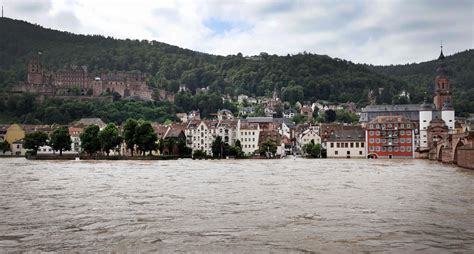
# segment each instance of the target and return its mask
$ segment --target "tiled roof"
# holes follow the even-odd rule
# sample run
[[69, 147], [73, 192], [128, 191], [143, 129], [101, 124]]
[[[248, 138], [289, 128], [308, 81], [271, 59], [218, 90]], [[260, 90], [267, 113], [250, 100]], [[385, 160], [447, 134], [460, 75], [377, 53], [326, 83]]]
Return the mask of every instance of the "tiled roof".
[[346, 130], [336, 130], [328, 139], [328, 141], [365, 141], [365, 132], [366, 131], [361, 128], [360, 129]]

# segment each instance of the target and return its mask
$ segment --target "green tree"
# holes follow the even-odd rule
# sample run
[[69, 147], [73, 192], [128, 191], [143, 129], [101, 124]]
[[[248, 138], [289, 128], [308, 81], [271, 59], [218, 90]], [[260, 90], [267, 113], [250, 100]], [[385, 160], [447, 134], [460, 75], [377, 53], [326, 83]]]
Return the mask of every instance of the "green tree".
[[114, 150], [118, 148], [122, 142], [122, 137], [120, 136], [120, 132], [117, 126], [113, 123], [109, 123], [104, 129], [99, 132], [98, 137], [99, 138], [102, 150], [109, 156], [110, 152], [110, 150]]
[[236, 140], [235, 145], [235, 146], [240, 148], [241, 150], [242, 148], [241, 141], [240, 140]]
[[10, 145], [8, 142], [9, 141], [3, 140], [5, 141], [0, 141], [0, 149], [3, 153], [4, 155], [5, 153], [6, 152], [11, 150]]
[[300, 114], [296, 114], [292, 117], [292, 121], [296, 124], [298, 124], [306, 122], [307, 118], [306, 120], [306, 116]]
[[48, 136], [48, 134], [42, 131], [35, 131], [37, 132], [30, 133], [25, 135], [24, 142], [24, 146], [26, 149], [30, 149], [34, 151], [35, 153], [38, 151], [39, 147], [43, 146], [47, 144]]
[[218, 158], [222, 158], [224, 154], [223, 153], [223, 149], [224, 151], [222, 139], [220, 136], [217, 136], [213, 142], [212, 145], [212, 149], [213, 157]]
[[336, 119], [338, 122], [349, 123], [354, 123], [358, 122], [359, 118], [360, 117], [356, 114], [344, 109], [340, 109], [342, 110], [336, 110]]
[[303, 151], [308, 155], [314, 158], [319, 158], [321, 153], [321, 148], [320, 144], [315, 144], [314, 140], [311, 140], [311, 142], [303, 146]]
[[147, 152], [149, 152], [151, 156], [152, 151], [156, 150], [158, 149], [158, 145], [157, 143], [158, 139], [156, 134], [150, 122], [144, 121], [138, 121], [134, 137], [138, 150], [142, 152], [144, 154], [143, 155]]
[[82, 149], [87, 153], [92, 156], [95, 153], [101, 149], [101, 145], [100, 141], [98, 137], [100, 128], [96, 125], [90, 125], [85, 128], [84, 132], [80, 134], [81, 144]]
[[205, 152], [202, 150], [197, 150], [193, 152], [193, 158], [199, 159], [204, 158], [208, 157], [207, 156], [206, 152]]
[[270, 153], [272, 157], [276, 152], [277, 151], [277, 147], [274, 142], [268, 139], [267, 139], [260, 145], [259, 152], [262, 155], [266, 155], [269, 153]]
[[135, 134], [137, 129], [138, 123], [136, 120], [132, 119], [128, 119], [125, 124], [123, 128], [123, 137], [127, 147], [130, 151], [131, 152], [131, 156], [133, 156], [134, 148], [137, 142], [136, 141], [136, 136]]
[[54, 151], [55, 150], [59, 150], [61, 157], [63, 151], [67, 151], [71, 149], [71, 143], [72, 143], [68, 128], [67, 126], [62, 126], [53, 131], [50, 138], [50, 144]]
[[325, 122], [330, 123], [335, 121], [337, 116], [335, 111], [331, 109], [325, 111]]

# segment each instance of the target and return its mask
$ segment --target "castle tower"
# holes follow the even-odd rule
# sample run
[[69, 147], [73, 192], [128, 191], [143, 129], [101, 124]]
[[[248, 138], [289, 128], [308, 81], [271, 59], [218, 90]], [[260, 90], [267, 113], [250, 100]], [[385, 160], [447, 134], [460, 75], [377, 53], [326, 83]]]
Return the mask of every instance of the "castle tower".
[[446, 100], [442, 108], [441, 115], [442, 121], [443, 119], [445, 123], [448, 128], [449, 132], [453, 132], [455, 128], [455, 112], [453, 107], [450, 101], [448, 100]]
[[38, 53], [38, 54], [32, 57], [28, 63], [27, 68], [27, 83], [36, 85], [43, 84], [43, 67], [42, 65], [40, 55], [41, 57], [41, 53]]
[[432, 119], [433, 115], [433, 108], [432, 104], [428, 103], [425, 94], [425, 99], [423, 104], [420, 106], [419, 113], [419, 117], [420, 141], [419, 148], [424, 149], [428, 148], [428, 135], [427, 130]]
[[442, 45], [441, 47], [441, 51], [440, 55], [438, 59], [439, 65], [437, 69], [436, 68], [437, 74], [435, 81], [435, 90], [434, 103], [437, 111], [438, 110], [442, 110], [443, 105], [447, 101], [451, 101], [451, 93], [449, 80], [447, 76], [447, 71], [445, 62], [445, 58], [442, 49]]

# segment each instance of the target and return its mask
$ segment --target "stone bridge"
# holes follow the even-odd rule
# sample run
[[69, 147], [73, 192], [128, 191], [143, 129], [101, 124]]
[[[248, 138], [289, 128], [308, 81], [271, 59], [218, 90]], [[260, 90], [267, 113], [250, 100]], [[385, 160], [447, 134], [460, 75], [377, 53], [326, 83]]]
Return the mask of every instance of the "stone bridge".
[[467, 133], [450, 134], [447, 138], [437, 141], [431, 149], [429, 153], [429, 159], [433, 160], [437, 160], [446, 163], [453, 163], [463, 167], [474, 169], [474, 132], [465, 132]]

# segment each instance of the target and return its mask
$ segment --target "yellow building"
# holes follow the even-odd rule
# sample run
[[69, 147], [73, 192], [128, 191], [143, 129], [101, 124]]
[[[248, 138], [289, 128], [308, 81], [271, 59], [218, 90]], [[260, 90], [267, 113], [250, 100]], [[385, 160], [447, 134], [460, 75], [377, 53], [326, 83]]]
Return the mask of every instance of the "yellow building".
[[5, 135], [5, 139], [9, 144], [13, 144], [13, 142], [23, 139], [25, 136], [25, 132], [21, 126], [17, 124], [12, 124], [7, 130], [6, 134]]

